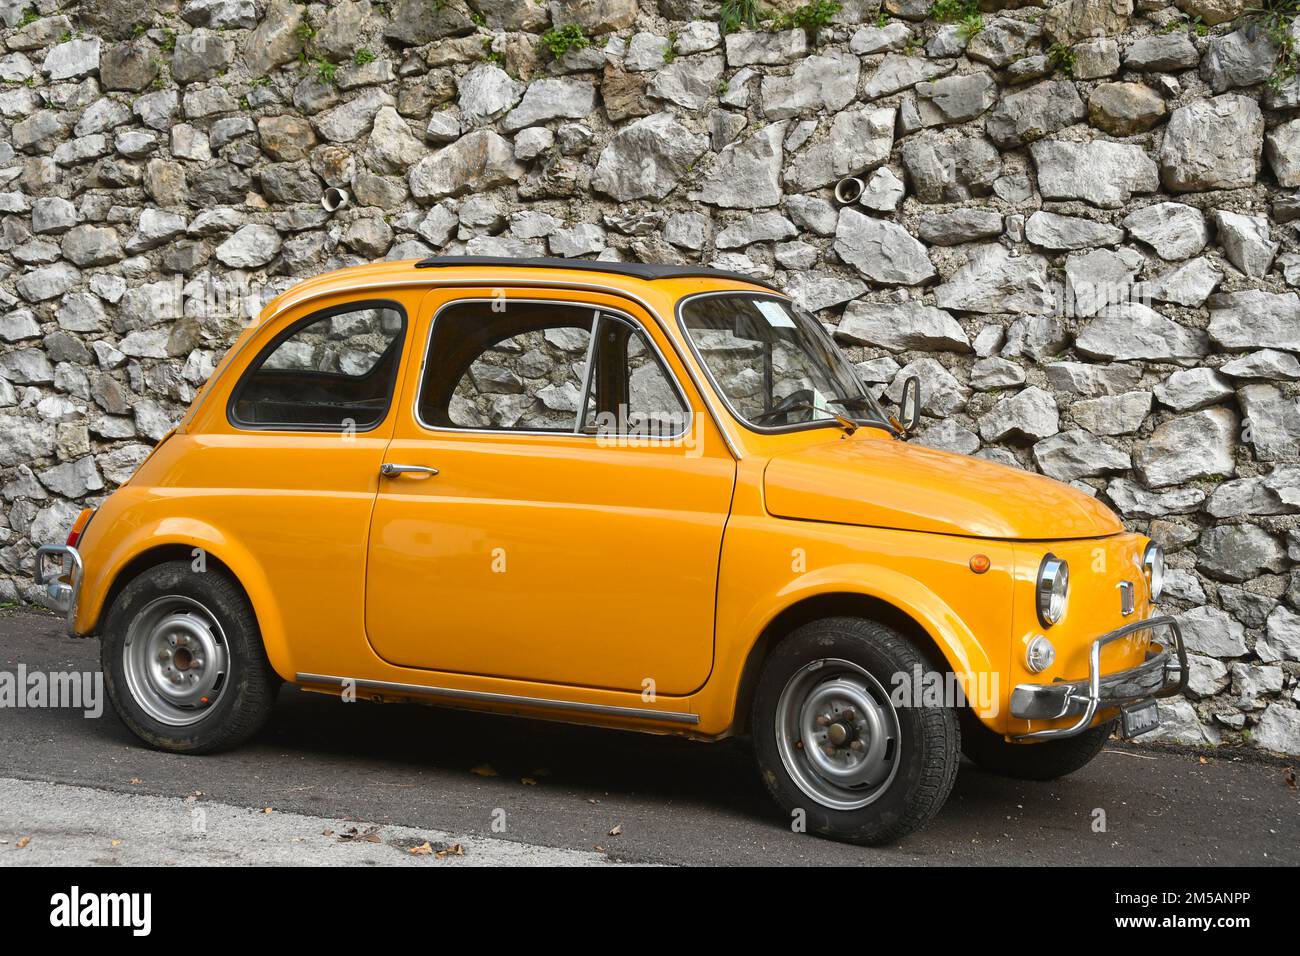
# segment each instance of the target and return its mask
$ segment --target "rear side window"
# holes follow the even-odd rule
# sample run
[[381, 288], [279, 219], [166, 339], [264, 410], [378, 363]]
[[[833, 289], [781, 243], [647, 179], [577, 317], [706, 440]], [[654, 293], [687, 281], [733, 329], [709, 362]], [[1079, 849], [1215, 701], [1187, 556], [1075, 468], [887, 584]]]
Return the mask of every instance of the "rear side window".
[[405, 314], [395, 303], [367, 303], [337, 307], [315, 314], [293, 325], [265, 348], [244, 375], [233, 394], [228, 414], [233, 425], [247, 428], [318, 431], [369, 430], [383, 421], [388, 412], [401, 355]]

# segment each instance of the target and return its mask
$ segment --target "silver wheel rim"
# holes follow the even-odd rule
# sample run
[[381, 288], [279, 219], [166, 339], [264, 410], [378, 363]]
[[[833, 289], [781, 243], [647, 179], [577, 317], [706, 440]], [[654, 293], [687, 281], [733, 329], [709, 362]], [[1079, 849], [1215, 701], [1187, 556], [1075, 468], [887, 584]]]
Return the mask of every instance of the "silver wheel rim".
[[155, 599], [146, 606], [129, 625], [123, 649], [123, 663], [127, 686], [134, 701], [152, 718], [170, 726], [187, 726], [198, 722], [210, 711], [229, 682], [230, 658], [228, 644], [215, 616], [197, 601], [177, 594]]
[[859, 665], [840, 659], [824, 659], [807, 664], [788, 680], [777, 702], [775, 721], [776, 740], [784, 767], [800, 790], [819, 805], [838, 810], [855, 810], [874, 802], [889, 788], [898, 769], [901, 731], [897, 713], [881, 683]]

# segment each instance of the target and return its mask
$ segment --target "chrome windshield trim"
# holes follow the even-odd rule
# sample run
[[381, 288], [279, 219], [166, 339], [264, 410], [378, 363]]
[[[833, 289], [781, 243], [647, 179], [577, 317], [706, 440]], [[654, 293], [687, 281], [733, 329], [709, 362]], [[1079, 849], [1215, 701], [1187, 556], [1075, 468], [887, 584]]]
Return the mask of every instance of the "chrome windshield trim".
[[350, 681], [355, 688], [406, 695], [438, 697], [447, 699], [530, 707], [534, 708], [599, 714], [696, 725], [700, 719], [696, 714], [597, 704], [441, 687], [305, 673], [296, 673], [295, 678], [298, 683], [345, 687]]

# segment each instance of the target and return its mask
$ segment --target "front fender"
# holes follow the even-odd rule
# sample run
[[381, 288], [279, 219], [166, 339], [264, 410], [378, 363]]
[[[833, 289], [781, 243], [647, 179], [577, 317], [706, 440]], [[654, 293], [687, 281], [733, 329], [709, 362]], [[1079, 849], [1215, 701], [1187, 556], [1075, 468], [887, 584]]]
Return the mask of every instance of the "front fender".
[[85, 570], [75, 623], [75, 632], [88, 635], [101, 627], [107, 611], [106, 600], [125, 571], [150, 552], [181, 547], [193, 554], [195, 549], [227, 567], [249, 597], [270, 663], [282, 678], [291, 679], [294, 672], [282, 614], [264, 568], [243, 543], [202, 519], [159, 514], [149, 516], [150, 496], [136, 496], [129, 504], [132, 521], [111, 519], [127, 510], [128, 502], [116, 502], [116, 508], [108, 505], [129, 489], [123, 489], [110, 498], [88, 530], [81, 549]]

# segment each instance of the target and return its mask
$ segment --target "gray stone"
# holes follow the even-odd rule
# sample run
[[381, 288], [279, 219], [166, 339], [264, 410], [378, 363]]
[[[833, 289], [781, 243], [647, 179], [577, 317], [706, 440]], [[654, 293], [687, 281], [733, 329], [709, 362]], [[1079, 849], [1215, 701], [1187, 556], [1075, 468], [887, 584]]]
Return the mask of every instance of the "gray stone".
[[1024, 369], [1012, 362], [996, 356], [989, 356], [978, 360], [971, 366], [970, 383], [973, 388], [985, 391], [1023, 385], [1026, 379]]
[[1278, 125], [1268, 132], [1265, 142], [1265, 154], [1279, 184], [1284, 187], [1300, 186], [1300, 119]]
[[779, 213], [769, 212], [758, 213], [736, 222], [721, 230], [715, 238], [715, 247], [719, 249], [741, 248], [756, 242], [770, 242], [790, 238], [797, 234], [797, 230], [791, 222]]
[[1267, 572], [1277, 573], [1285, 567], [1286, 559], [1284, 550], [1278, 540], [1261, 528], [1252, 524], [1218, 525], [1207, 530], [1202, 535], [1196, 551], [1197, 567], [1202, 573], [1218, 580], [1240, 583]]
[[1216, 94], [1235, 87], [1251, 86], [1264, 81], [1273, 71], [1277, 58], [1277, 52], [1266, 30], [1252, 27], [1210, 38], [1205, 56], [1201, 63], [1201, 74]]
[[703, 109], [716, 95], [723, 72], [724, 60], [722, 56], [681, 57], [658, 71], [647, 87], [647, 93], [652, 97], [665, 100], [689, 110]]
[[921, 383], [922, 399], [922, 412], [927, 415], [938, 417], [948, 416], [964, 407], [969, 397], [969, 390], [964, 386], [937, 360], [929, 357], [925, 357], [911, 361], [898, 371], [884, 393], [894, 404], [900, 400], [904, 381], [913, 375], [917, 376]]
[[[764, 77], [761, 84], [761, 94], [764, 114], [770, 120], [778, 120], [824, 110], [834, 112], [844, 108], [853, 100], [857, 87], [859, 64], [855, 56], [842, 53], [809, 56], [802, 60], [788, 77], [769, 75]], [[711, 72], [710, 76], [721, 76], [721, 58], [717, 58], [717, 73]], [[678, 105], [691, 106], [690, 102]], [[712, 83], [716, 88], [716, 77]]]
[[802, 58], [807, 52], [807, 33], [800, 28], [776, 33], [767, 33], [755, 31], [744, 31], [729, 33], [724, 39], [727, 62], [732, 67], [759, 65], [779, 65], [794, 62]]
[[1279, 381], [1300, 379], [1300, 359], [1291, 353], [1270, 349], [1263, 349], [1254, 353], [1226, 363], [1219, 369], [1222, 374], [1239, 380], [1254, 381]]
[[692, 133], [674, 119], [671, 113], [663, 112], [647, 117], [621, 129], [610, 141], [601, 154], [591, 178], [592, 188], [622, 202], [642, 198], [660, 199], [668, 194], [707, 148], [707, 138]]
[[1206, 368], [1175, 371], [1162, 383], [1155, 386], [1153, 390], [1157, 400], [1176, 411], [1193, 411], [1223, 402], [1234, 395], [1233, 385], [1215, 370]]
[[1032, 442], [1050, 437], [1059, 431], [1059, 412], [1055, 399], [1050, 392], [1031, 386], [997, 403], [979, 420], [979, 435], [986, 441], [995, 442], [1018, 441]]
[[224, 264], [232, 268], [255, 268], [268, 264], [278, 253], [282, 243], [277, 232], [271, 226], [251, 224], [242, 227], [215, 249], [215, 256]]
[[1070, 413], [1075, 422], [1093, 434], [1111, 436], [1135, 433], [1141, 426], [1151, 410], [1153, 399], [1152, 392], [1134, 391], [1115, 396], [1107, 396], [1075, 402], [1070, 408]]
[[81, 225], [73, 228], [64, 235], [61, 246], [64, 257], [77, 266], [84, 267], [108, 264], [121, 260], [124, 256], [116, 230], [108, 226]]
[[935, 270], [924, 246], [899, 225], [869, 217], [847, 207], [841, 210], [834, 246], [835, 251], [843, 261], [855, 267], [865, 279], [884, 284], [913, 285], [926, 281], [935, 275]]
[[903, 50], [912, 39], [913, 33], [906, 23], [894, 20], [880, 26], [863, 26], [854, 33], [850, 40], [849, 48], [852, 53], [862, 55]]
[[460, 80], [458, 104], [462, 113], [471, 124], [480, 125], [494, 121], [516, 106], [523, 95], [525, 86], [496, 65], [484, 64], [474, 68]]
[[1123, 62], [1125, 67], [1133, 71], [1146, 72], [1178, 71], [1195, 67], [1199, 61], [1199, 53], [1187, 33], [1179, 29], [1170, 33], [1154, 34], [1136, 39], [1126, 49]]
[[1196, 100], [1174, 111], [1167, 126], [1159, 155], [1161, 178], [1167, 189], [1177, 192], [1238, 188], [1254, 184], [1258, 172], [1263, 143], [1264, 121], [1258, 104], [1250, 98], [1233, 94], [1227, 94], [1206, 100]]
[[1268, 705], [1255, 727], [1250, 739], [1251, 745], [1257, 748], [1291, 756], [1300, 755], [1300, 710], [1280, 703], [1273, 703]]
[[936, 78], [952, 70], [950, 65], [932, 62], [925, 58], [889, 52], [866, 82], [863, 94], [864, 100], [874, 100], [913, 87], [918, 83]]
[[264, 75], [298, 57], [303, 49], [303, 38], [299, 29], [303, 22], [303, 7], [289, 0], [269, 0], [263, 19], [256, 29], [248, 35], [243, 45], [242, 58], [252, 76]]
[[851, 344], [873, 345], [893, 350], [956, 351], [970, 351], [969, 339], [951, 314], [936, 308], [915, 303], [880, 303], [857, 301], [848, 306], [834, 336]]
[[947, 246], [997, 237], [1003, 232], [1003, 216], [995, 210], [970, 208], [932, 214], [923, 218], [918, 227], [918, 236], [928, 244]]
[[880, 212], [894, 212], [903, 199], [906, 192], [905, 183], [886, 166], [872, 172], [865, 182], [863, 191], [858, 203], [867, 208]]
[[1263, 216], [1247, 216], [1223, 210], [1215, 210], [1214, 217], [1220, 242], [1229, 261], [1248, 276], [1259, 278], [1267, 274], [1280, 244], [1270, 240], [1268, 220]]
[[406, 122], [392, 106], [383, 106], [376, 113], [371, 134], [364, 155], [366, 162], [372, 169], [381, 174], [402, 175], [421, 161], [428, 154], [425, 145], [412, 134]]
[[1214, 294], [1208, 301], [1210, 316], [1208, 331], [1211, 341], [1220, 348], [1230, 351], [1246, 351], [1262, 348], [1270, 348], [1300, 351], [1300, 299], [1295, 292], [1271, 293], [1259, 290], [1248, 290], [1238, 292]]
[[1043, 140], [1032, 144], [1030, 150], [1038, 175], [1039, 189], [1045, 199], [1081, 199], [1104, 208], [1117, 208], [1127, 203], [1133, 193], [1156, 191], [1159, 184], [1156, 166], [1140, 146], [1098, 140], [1085, 143], [1070, 143], [1059, 140]]
[[873, 169], [888, 160], [894, 142], [895, 108], [844, 110], [832, 119], [828, 137], [800, 152], [785, 171], [785, 182], [791, 190], [804, 191], [833, 184], [843, 177], [860, 174]]
[[101, 42], [98, 37], [70, 39], [51, 48], [44, 58], [42, 69], [51, 82], [75, 79], [94, 73], [99, 69]]
[[1042, 31], [1041, 26], [1035, 22], [1004, 17], [997, 17], [985, 22], [984, 28], [969, 40], [965, 51], [969, 58], [1000, 68], [1006, 67], [1027, 55], [1033, 47], [1037, 47]]
[[501, 123], [503, 130], [510, 132], [559, 118], [585, 118], [593, 111], [595, 102], [595, 88], [586, 82], [561, 78], [544, 78], [533, 81], [528, 87], [518, 105], [505, 116]]
[[1300, 397], [1289, 396], [1273, 385], [1253, 384], [1238, 388], [1238, 397], [1247, 427], [1245, 439], [1252, 446], [1256, 458], [1262, 461], [1300, 461]]
[[1117, 244], [1123, 240], [1125, 231], [1113, 226], [1077, 217], [1065, 216], [1040, 210], [1029, 217], [1025, 227], [1025, 236], [1031, 243], [1050, 250], [1070, 250]]
[[1069, 257], [1065, 263], [1066, 283], [1066, 296], [1064, 304], [1067, 315], [1093, 316], [1104, 308], [1127, 304], [1135, 298], [1134, 277], [1144, 263], [1143, 257], [1133, 249], [1125, 247], [1115, 251], [1104, 249]]
[[1244, 656], [1247, 652], [1244, 636], [1244, 627], [1225, 612], [1211, 605], [1205, 605], [1176, 615], [1188, 651], [1216, 658], [1231, 658]]
[[1107, 36], [1120, 32], [1127, 26], [1134, 7], [1133, 0], [1062, 0], [1049, 8], [1043, 18], [1043, 29], [1048, 38], [1059, 43], [1068, 44], [1094, 36]]
[[[785, 123], [776, 123], [761, 129], [749, 137], [730, 145], [718, 154], [700, 189], [699, 198], [703, 202], [723, 207], [752, 209], [776, 205], [783, 198], [780, 181]], [[696, 157], [704, 151], [702, 145]]]
[[479, 130], [469, 133], [450, 145], [419, 161], [408, 173], [408, 181], [413, 197], [427, 204], [447, 196], [456, 196], [468, 191], [478, 192], [521, 179], [525, 168], [516, 161], [510, 143], [491, 130]]
[[196, 30], [176, 37], [171, 66], [172, 77], [177, 83], [185, 84], [210, 80], [226, 70], [232, 62], [234, 47], [219, 34], [208, 30]]
[[1001, 148], [1009, 148], [1033, 142], [1085, 118], [1087, 111], [1072, 82], [1049, 80], [1020, 91], [1004, 95], [988, 119], [986, 129], [990, 139]]
[[1069, 74], [1076, 80], [1094, 80], [1112, 76], [1120, 70], [1119, 44], [1113, 39], [1102, 37], [1080, 42], [1073, 46], [1074, 62]]
[[1029, 255], [1014, 257], [999, 243], [975, 246], [968, 255], [968, 262], [934, 290], [936, 304], [941, 308], [967, 312], [992, 313], [1020, 312], [1045, 313], [1052, 310], [1055, 300], [1047, 279], [1046, 262], [1041, 256]]
[[1071, 429], [1035, 443], [1032, 450], [1034, 462], [1044, 474], [1062, 481], [1073, 481], [1081, 478], [1112, 474], [1128, 470], [1131, 464], [1128, 453], [1080, 429]]
[[1208, 232], [1203, 214], [1199, 210], [1181, 203], [1161, 202], [1134, 211], [1121, 221], [1133, 237], [1147, 244], [1166, 260], [1180, 260], [1198, 254], [1208, 242]]
[[1228, 408], [1214, 407], [1165, 421], [1156, 427], [1149, 438], [1139, 444], [1134, 453], [1134, 467], [1140, 479], [1148, 488], [1162, 488], [1200, 478], [1218, 478], [1234, 475], [1238, 420], [1236, 414]]
[[626, 29], [635, 20], [638, 8], [636, 0], [550, 0], [551, 21], [556, 25], [576, 24], [590, 33], [603, 33]]
[[922, 202], [956, 202], [987, 194], [1001, 171], [1001, 157], [993, 145], [981, 136], [967, 136], [955, 141], [931, 132], [910, 137], [905, 141], [902, 150], [902, 160], [915, 196]]

